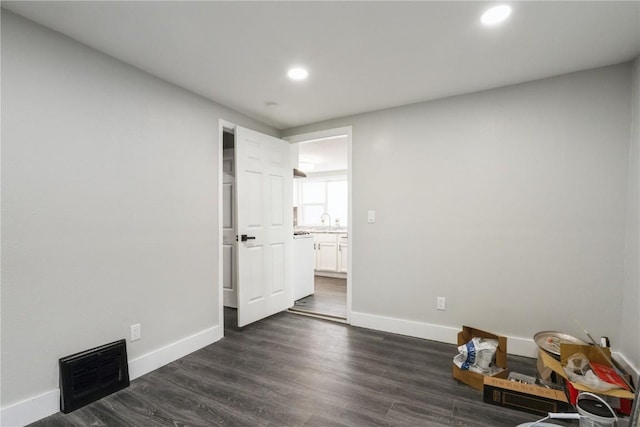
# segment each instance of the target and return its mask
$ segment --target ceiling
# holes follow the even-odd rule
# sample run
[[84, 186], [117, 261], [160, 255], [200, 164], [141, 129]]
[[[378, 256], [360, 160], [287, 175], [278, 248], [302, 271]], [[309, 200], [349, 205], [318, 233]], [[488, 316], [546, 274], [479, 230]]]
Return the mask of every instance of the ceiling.
[[333, 137], [307, 142], [302, 142], [298, 144], [298, 159], [299, 161], [298, 168], [307, 173], [313, 173], [337, 171], [346, 171], [348, 168], [348, 159], [347, 136], [340, 136], [338, 137]]
[[[248, 2], [240, 1], [218, 2], [158, 1], [119, 2], [69, 1], [21, 2], [3, 1], [2, 6], [159, 77], [277, 128], [283, 129], [333, 118], [492, 88], [630, 60], [640, 53], [640, 2], [551, 1], [511, 2], [513, 11], [509, 20], [494, 27], [484, 27], [478, 20], [483, 11], [497, 3], [484, 1], [402, 2], [396, 1], [320, 2]], [[310, 77], [301, 83], [287, 80], [286, 72], [293, 64], [308, 67]]]

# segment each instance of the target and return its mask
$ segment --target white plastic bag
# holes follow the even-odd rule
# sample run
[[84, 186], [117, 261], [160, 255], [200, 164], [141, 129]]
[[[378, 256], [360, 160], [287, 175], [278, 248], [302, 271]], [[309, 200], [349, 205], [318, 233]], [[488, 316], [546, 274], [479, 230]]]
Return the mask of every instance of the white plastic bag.
[[471, 341], [458, 347], [459, 354], [454, 357], [453, 362], [461, 369], [479, 373], [485, 375], [493, 374], [492, 363], [498, 344], [497, 340], [475, 337], [473, 337]]
[[584, 385], [596, 391], [604, 392], [621, 387], [601, 380], [593, 371], [589, 365], [589, 361], [585, 355], [581, 353], [575, 353], [567, 359], [567, 363], [564, 369], [570, 381]]

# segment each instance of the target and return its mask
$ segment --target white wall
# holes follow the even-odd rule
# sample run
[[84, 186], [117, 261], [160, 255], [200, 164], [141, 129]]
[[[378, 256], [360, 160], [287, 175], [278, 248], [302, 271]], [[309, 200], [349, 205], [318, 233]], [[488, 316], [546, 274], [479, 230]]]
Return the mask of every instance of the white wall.
[[622, 346], [622, 351], [631, 363], [640, 368], [640, 271], [640, 216], [639, 212], [640, 198], [640, 68], [640, 57], [633, 62], [632, 77], [633, 87], [632, 94], [631, 141], [629, 153], [629, 180], [627, 206], [627, 220], [626, 235], [625, 286], [623, 291], [622, 334], [623, 339]]
[[58, 388], [57, 358], [128, 336], [130, 324], [142, 323], [142, 340], [127, 343], [130, 361], [195, 334], [219, 331], [218, 268], [219, 117], [270, 134], [278, 132], [184, 90], [149, 75], [11, 13], [2, 10], [2, 408]]
[[[353, 317], [381, 327], [395, 322], [397, 331], [424, 331], [415, 335], [450, 338], [463, 323], [529, 341], [538, 330], [558, 330], [584, 336], [574, 320], [580, 321], [594, 336], [607, 335], [619, 349], [624, 273], [625, 223], [630, 125], [630, 64], [622, 64], [476, 93], [338, 119], [284, 131], [284, 136], [343, 126], [353, 125]], [[436, 296], [447, 297], [447, 311], [435, 311]], [[367, 224], [367, 210], [376, 210], [376, 224]]]

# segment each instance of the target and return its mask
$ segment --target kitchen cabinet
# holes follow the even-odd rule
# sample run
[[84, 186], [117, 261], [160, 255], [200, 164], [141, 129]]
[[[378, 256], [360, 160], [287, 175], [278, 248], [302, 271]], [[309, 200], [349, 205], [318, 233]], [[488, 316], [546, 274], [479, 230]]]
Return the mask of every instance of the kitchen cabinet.
[[343, 273], [347, 273], [348, 269], [348, 239], [346, 235], [339, 235], [338, 240], [338, 258], [337, 256], [338, 264], [338, 272]]
[[314, 233], [316, 256], [315, 270], [319, 272], [346, 273], [348, 262], [348, 241], [346, 233], [337, 233]]
[[316, 254], [314, 250], [314, 241], [313, 236], [309, 235], [294, 236], [293, 243], [293, 252], [292, 256], [293, 272], [292, 280], [293, 284], [294, 301], [298, 300], [314, 293], [314, 267]]
[[326, 233], [319, 233], [315, 235], [316, 239], [316, 270], [323, 271], [331, 271], [335, 272], [338, 270], [337, 263], [337, 238], [336, 234]]

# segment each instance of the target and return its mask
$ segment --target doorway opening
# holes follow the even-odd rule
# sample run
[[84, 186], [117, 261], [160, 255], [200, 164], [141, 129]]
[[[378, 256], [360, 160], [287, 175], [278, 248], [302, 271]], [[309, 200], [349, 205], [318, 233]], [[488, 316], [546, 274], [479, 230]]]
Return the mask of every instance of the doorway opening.
[[284, 138], [292, 143], [291, 151], [295, 167], [307, 176], [293, 180], [294, 245], [293, 276], [294, 304], [288, 311], [298, 314], [308, 315], [349, 323], [351, 307], [351, 250], [353, 241], [351, 230], [351, 128], [347, 127]]

